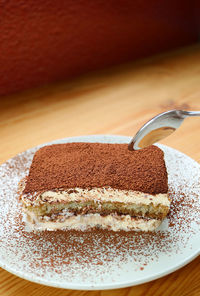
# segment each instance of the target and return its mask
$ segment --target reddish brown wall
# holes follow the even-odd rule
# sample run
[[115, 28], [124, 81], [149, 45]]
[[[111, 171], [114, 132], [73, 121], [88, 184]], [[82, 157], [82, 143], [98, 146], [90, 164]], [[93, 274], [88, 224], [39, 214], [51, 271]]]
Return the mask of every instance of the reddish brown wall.
[[0, 95], [56, 80], [74, 76], [92, 70], [142, 57], [197, 41], [198, 34], [194, 18], [192, 2], [187, 0], [168, 0], [164, 1], [154, 0], [81, 0], [9, 0], [0, 2]]

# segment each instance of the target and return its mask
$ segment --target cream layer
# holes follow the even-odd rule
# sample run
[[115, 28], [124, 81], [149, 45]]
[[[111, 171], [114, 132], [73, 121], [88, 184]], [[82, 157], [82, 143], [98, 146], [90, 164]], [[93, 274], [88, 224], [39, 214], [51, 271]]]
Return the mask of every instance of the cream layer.
[[95, 188], [89, 189], [77, 188], [73, 188], [65, 190], [57, 190], [51, 191], [51, 190], [43, 192], [39, 194], [23, 194], [21, 197], [23, 203], [28, 206], [35, 206], [46, 203], [65, 203], [75, 201], [87, 201], [92, 200], [98, 202], [116, 202], [136, 204], [142, 204], [146, 205], [153, 204], [154, 206], [161, 205], [169, 207], [171, 201], [167, 193], [163, 194], [162, 193], [153, 195], [146, 193], [136, 191], [126, 190], [121, 190], [109, 187], [107, 188]]
[[52, 220], [48, 217], [41, 218], [37, 216], [31, 211], [26, 211], [27, 219], [28, 226], [33, 230], [38, 230], [42, 231], [44, 230], [48, 230], [52, 231], [60, 229], [71, 230], [79, 230], [83, 231], [95, 227], [99, 227], [103, 229], [107, 229], [115, 231], [123, 230], [126, 231], [134, 230], [141, 231], [153, 231], [161, 224], [161, 220], [151, 219], [147, 220], [147, 219], [138, 218], [138, 219], [134, 218], [129, 215], [112, 215], [102, 216], [96, 213], [95, 214], [77, 215], [67, 215], [62, 217], [62, 219], [58, 219]]

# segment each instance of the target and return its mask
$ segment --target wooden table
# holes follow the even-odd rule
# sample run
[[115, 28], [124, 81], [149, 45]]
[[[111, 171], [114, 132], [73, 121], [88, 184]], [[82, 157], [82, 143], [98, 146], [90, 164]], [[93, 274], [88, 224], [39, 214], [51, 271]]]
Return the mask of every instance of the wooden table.
[[[1, 98], [0, 103], [0, 133], [1, 137], [0, 158], [1, 163], [18, 153], [38, 144], [56, 139], [70, 136], [94, 134], [108, 134], [133, 135], [144, 122], [158, 113], [169, 109], [180, 108], [194, 110], [200, 110], [200, 45], [190, 48], [142, 61], [78, 79], [72, 82], [61, 83], [7, 97]], [[148, 296], [169, 295], [200, 295], [200, 259], [198, 258], [181, 269], [169, 275], [155, 281], [130, 288], [108, 291], [75, 291], [58, 289], [44, 286], [21, 279], [0, 268], [0, 296], [13, 295], [17, 296], [34, 295], [40, 296], [45, 295], [52, 296], [65, 295], [100, 295], [104, 296], [111, 295], [144, 295]], [[200, 162], [200, 118], [188, 118], [178, 131], [162, 142], [187, 154], [196, 160]]]

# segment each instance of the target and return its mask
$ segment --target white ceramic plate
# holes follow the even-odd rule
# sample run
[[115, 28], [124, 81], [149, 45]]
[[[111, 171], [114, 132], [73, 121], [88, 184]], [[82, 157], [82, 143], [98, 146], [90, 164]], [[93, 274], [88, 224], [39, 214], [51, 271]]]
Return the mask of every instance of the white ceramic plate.
[[[111, 289], [135, 285], [156, 279], [172, 272], [183, 266], [199, 255], [200, 251], [200, 165], [187, 156], [166, 146], [158, 145], [164, 152], [169, 178], [169, 189], [173, 202], [170, 215], [155, 234], [125, 233], [111, 233], [107, 232], [85, 233], [48, 232], [39, 235], [27, 232], [23, 221], [23, 217], [18, 199], [17, 189], [18, 183], [27, 173], [34, 153], [39, 147], [33, 148], [18, 155], [0, 166], [0, 266], [8, 271], [25, 279], [42, 284], [57, 287], [70, 289], [91, 290]], [[130, 138], [121, 136], [105, 136], [97, 135], [62, 139], [51, 143], [81, 142], [129, 143]]]

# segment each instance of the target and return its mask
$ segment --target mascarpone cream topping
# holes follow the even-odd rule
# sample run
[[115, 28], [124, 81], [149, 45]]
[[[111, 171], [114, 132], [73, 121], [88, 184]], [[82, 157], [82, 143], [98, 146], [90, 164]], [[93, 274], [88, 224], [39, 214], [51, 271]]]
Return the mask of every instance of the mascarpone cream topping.
[[70, 188], [72, 189], [53, 191], [49, 190], [37, 195], [32, 201], [31, 196], [23, 195], [21, 197], [24, 204], [29, 205], [34, 205], [34, 206], [46, 203], [46, 202], [51, 203], [62, 203], [74, 201], [82, 201], [93, 200], [99, 202], [117, 202], [128, 203], [141, 204], [148, 205], [152, 203], [154, 206], [161, 205], [169, 207], [171, 201], [167, 194], [159, 194], [153, 195], [146, 193], [128, 190], [121, 190], [108, 187], [109, 188], [94, 188], [90, 189], [76, 188]]

